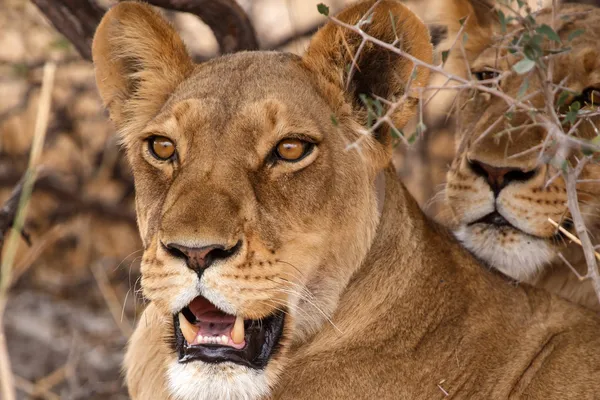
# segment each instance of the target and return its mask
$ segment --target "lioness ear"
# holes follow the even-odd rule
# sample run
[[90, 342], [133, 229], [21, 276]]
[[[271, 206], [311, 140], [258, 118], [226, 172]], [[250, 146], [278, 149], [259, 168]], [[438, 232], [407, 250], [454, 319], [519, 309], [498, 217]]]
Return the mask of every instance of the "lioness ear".
[[[412, 89], [426, 85], [430, 71], [424, 67], [414, 68], [413, 62], [379, 45], [369, 41], [363, 42], [360, 34], [333, 21], [329, 22], [315, 34], [304, 57], [305, 64], [343, 92], [345, 103], [351, 103], [355, 117], [358, 116], [363, 124], [367, 124], [369, 116], [369, 107], [365, 105], [364, 96], [371, 98], [380, 97], [389, 101], [400, 100], [409, 84]], [[370, 1], [361, 2], [343, 11], [336, 18], [347, 24], [354, 25], [363, 19], [360, 28], [367, 34], [381, 41], [390, 44], [418, 59], [428, 63], [432, 61], [432, 47], [428, 30], [422, 22], [407, 8], [396, 0]], [[417, 104], [416, 91], [410, 91], [405, 101], [397, 107], [391, 115], [391, 119], [395, 128], [401, 129], [415, 113]], [[391, 130], [389, 124], [382, 124], [380, 129], [375, 132], [377, 139], [386, 145], [391, 145]]]
[[92, 52], [95, 69], [97, 86], [103, 101], [118, 129], [122, 130], [146, 122], [156, 114], [164, 104], [171, 93], [193, 70], [193, 63], [181, 39], [172, 27], [156, 12], [146, 4], [134, 2], [121, 2], [106, 13], [96, 31], [92, 47]]

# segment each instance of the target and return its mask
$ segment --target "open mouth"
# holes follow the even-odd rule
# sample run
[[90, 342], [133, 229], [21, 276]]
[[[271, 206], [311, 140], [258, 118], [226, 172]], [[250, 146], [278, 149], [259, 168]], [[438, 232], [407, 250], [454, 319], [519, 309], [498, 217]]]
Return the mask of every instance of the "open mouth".
[[174, 316], [174, 326], [175, 344], [179, 362], [184, 363], [195, 361], [202, 361], [208, 363], [214, 363], [231, 362], [257, 369], [261, 369], [265, 367], [269, 360], [278, 349], [283, 330], [284, 316], [284, 311], [280, 311], [258, 320], [245, 320], [241, 317], [224, 313], [204, 297], [198, 296], [178, 314]]

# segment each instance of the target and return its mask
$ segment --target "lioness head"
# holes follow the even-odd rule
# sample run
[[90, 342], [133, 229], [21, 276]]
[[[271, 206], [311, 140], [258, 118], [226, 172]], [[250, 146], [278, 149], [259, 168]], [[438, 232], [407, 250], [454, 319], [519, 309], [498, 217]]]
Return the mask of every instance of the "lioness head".
[[[559, 147], [550, 141], [547, 134], [548, 125], [536, 123], [525, 110], [511, 108], [507, 98], [519, 99], [535, 108], [543, 109], [545, 99], [540, 82], [541, 76], [535, 71], [520, 75], [511, 69], [522, 57], [510, 51], [513, 39], [524, 29], [520, 24], [509, 25], [504, 34], [496, 11], [478, 4], [478, 8], [468, 7], [469, 2], [459, 2], [463, 6], [461, 15], [453, 15], [457, 19], [470, 15], [465, 28], [468, 38], [465, 43], [465, 51], [452, 51], [447, 65], [453, 73], [489, 82], [502, 75], [498, 88], [507, 95], [503, 98], [482, 92], [464, 91], [458, 98], [457, 154], [447, 175], [446, 198], [452, 212], [457, 236], [471, 251], [497, 269], [518, 280], [529, 280], [543, 267], [554, 261], [566, 242], [549, 222], [548, 217], [568, 228], [572, 227], [568, 209], [565, 182], [560, 176], [560, 165], [552, 165], [550, 158], [541, 153], [542, 146], [546, 146], [546, 155]], [[561, 41], [560, 45], [540, 35], [543, 49], [570, 47], [568, 51], [549, 57], [553, 95], [557, 102], [562, 93], [570, 93], [559, 112], [564, 114], [576, 100], [586, 109], [596, 109], [600, 103], [600, 9], [579, 5], [565, 5], [554, 14], [549, 7], [533, 15], [539, 25], [553, 26]], [[599, 225], [600, 183], [588, 181], [600, 178], [600, 167], [590, 162], [580, 177], [581, 183], [577, 187], [581, 210], [589, 228]], [[600, 118], [595, 117], [581, 123], [570, 133], [574, 140], [597, 137]], [[567, 155], [573, 163], [583, 155], [572, 149]], [[566, 124], [564, 130], [569, 131], [572, 125]]]
[[[287, 352], [319, 330], [336, 308], [340, 294], [368, 251], [380, 218], [375, 187], [376, 176], [389, 163], [391, 152], [390, 127], [382, 125], [370, 136], [366, 130], [367, 110], [360, 99], [361, 94], [392, 100], [401, 98], [410, 80], [412, 89], [426, 83], [429, 71], [371, 43], [366, 43], [350, 69], [361, 42], [360, 36], [331, 22], [317, 33], [304, 57], [274, 52], [247, 52], [221, 57], [195, 66], [175, 30], [148, 6], [126, 1], [108, 11], [94, 37], [93, 52], [98, 89], [119, 131], [135, 176], [138, 222], [143, 243], [142, 292], [164, 318], [161, 328], [170, 344], [166, 350], [169, 392], [176, 398], [254, 398], [267, 394], [284, 368]], [[429, 63], [431, 56], [428, 31], [416, 17], [397, 1], [380, 1], [361, 29]], [[417, 102], [410, 92], [390, 117], [399, 128], [412, 116]], [[343, 12], [338, 18], [353, 25], [363, 18], [376, 1], [365, 1]]]

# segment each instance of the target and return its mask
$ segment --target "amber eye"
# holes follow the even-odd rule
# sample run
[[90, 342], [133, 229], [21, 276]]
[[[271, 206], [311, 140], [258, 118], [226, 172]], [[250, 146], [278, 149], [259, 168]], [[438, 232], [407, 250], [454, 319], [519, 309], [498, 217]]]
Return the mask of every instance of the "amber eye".
[[173, 158], [176, 151], [174, 142], [167, 138], [162, 136], [153, 136], [148, 140], [150, 153], [157, 159], [165, 161]]
[[497, 78], [500, 75], [499, 72], [486, 70], [484, 71], [474, 71], [473, 74], [477, 80], [489, 80]]
[[582, 97], [583, 103], [587, 106], [596, 106], [600, 105], [600, 89], [592, 88], [588, 88], [582, 93]]
[[291, 162], [298, 161], [308, 154], [312, 149], [314, 145], [311, 143], [298, 139], [284, 139], [277, 144], [275, 151], [277, 157], [282, 160]]

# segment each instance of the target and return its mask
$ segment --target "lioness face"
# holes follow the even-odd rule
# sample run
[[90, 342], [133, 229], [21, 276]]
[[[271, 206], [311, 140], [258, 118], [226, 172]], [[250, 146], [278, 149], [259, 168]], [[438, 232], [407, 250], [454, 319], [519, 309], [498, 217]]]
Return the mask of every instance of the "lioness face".
[[[540, 154], [541, 145], [547, 144], [549, 154], [557, 146], [547, 142], [547, 126], [537, 124], [524, 112], [515, 111], [508, 117], [509, 106], [505, 100], [485, 93], [465, 93], [459, 99], [462, 109], [459, 119], [465, 121], [457, 136], [458, 153], [447, 175], [446, 198], [455, 218], [457, 237], [473, 252], [492, 266], [518, 280], [531, 279], [541, 267], [553, 261], [566, 242], [548, 221], [549, 217], [568, 228], [572, 227], [568, 209], [565, 183], [559, 175], [561, 165], [553, 165], [550, 159]], [[572, 50], [552, 60], [552, 80], [556, 84], [582, 95], [567, 98], [563, 113], [573, 101], [578, 101], [587, 109], [596, 109], [600, 103], [600, 31], [600, 10], [584, 6], [564, 6], [556, 18], [556, 30], [564, 43], [568, 43]], [[510, 70], [519, 59], [508, 52], [512, 35], [505, 39], [495, 42], [491, 36], [487, 48], [470, 59], [471, 73], [481, 79], [488, 79]], [[512, 98], [523, 98], [535, 107], [543, 108], [544, 98], [540, 91], [539, 77], [534, 73], [520, 76], [514, 73], [501, 81], [500, 89]], [[582, 182], [577, 188], [582, 213], [589, 227], [597, 226], [600, 186], [597, 182]], [[599, 117], [583, 121], [573, 133], [574, 137], [591, 138], [596, 136]], [[582, 172], [581, 180], [599, 179], [600, 167], [591, 163]], [[544, 10], [536, 17], [539, 24], [551, 25], [551, 10]], [[567, 38], [577, 29], [585, 29], [585, 33], [569, 43]], [[524, 79], [529, 81], [527, 90], [523, 91]], [[557, 98], [564, 89], [556, 89]], [[571, 151], [570, 157], [582, 155]], [[499, 33], [500, 26], [492, 26]]]
[[[366, 189], [373, 185], [374, 177], [363, 159], [354, 151], [336, 151], [359, 139], [349, 131], [337, 131], [331, 120], [332, 108], [310, 84], [313, 79], [298, 57], [274, 53], [247, 53], [220, 58], [205, 64], [180, 85], [158, 115], [139, 133], [126, 138], [137, 187], [138, 216], [145, 249], [142, 264], [142, 286], [144, 295], [165, 313], [173, 315], [173, 331], [177, 352], [172, 368], [173, 386], [180, 389], [182, 381], [198, 379], [184, 363], [193, 362], [204, 377], [206, 367], [225, 378], [232, 373], [247, 374], [262, 380], [260, 370], [275, 361], [287, 345], [317, 330], [332, 313], [339, 293], [349, 276], [347, 267], [359, 264], [371, 242], [378, 219], [374, 192]], [[221, 371], [212, 364], [227, 360]], [[166, 145], [168, 157], [161, 157]]]
[[[357, 100], [356, 88], [391, 99], [400, 97], [409, 78], [417, 87], [426, 83], [428, 73], [393, 55], [382, 55], [376, 46], [366, 46], [359, 62], [380, 61], [381, 74], [356, 73], [347, 89], [347, 66], [360, 42], [331, 23], [320, 31], [304, 57], [271, 52], [241, 53], [224, 57], [193, 66], [176, 32], [148, 7], [138, 3], [122, 3], [107, 14], [93, 39], [98, 88], [122, 136], [135, 177], [138, 220], [143, 243], [142, 292], [164, 318], [161, 330], [172, 345], [167, 356], [168, 382], [175, 398], [255, 398], [267, 395], [283, 365], [290, 347], [306, 340], [331, 318], [343, 289], [366, 255], [375, 233], [379, 218], [375, 182], [377, 174], [390, 160], [389, 132], [381, 128], [379, 140], [361, 133], [361, 117], [366, 114]], [[432, 56], [428, 33], [422, 24], [398, 2], [380, 2], [370, 25], [381, 38], [391, 43], [396, 36], [389, 17], [396, 14], [398, 24], [408, 30], [403, 40], [414, 44], [413, 54], [427, 61]], [[409, 96], [392, 117], [400, 127], [411, 117], [417, 101]], [[354, 24], [375, 2], [370, 0], [344, 12], [339, 17]], [[359, 151], [347, 148], [360, 142]]]

